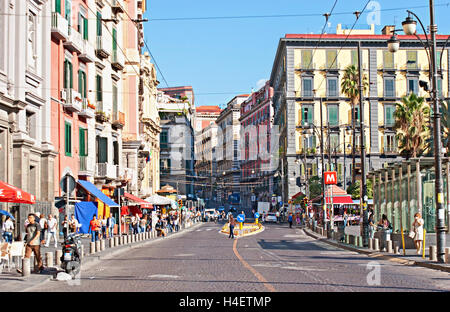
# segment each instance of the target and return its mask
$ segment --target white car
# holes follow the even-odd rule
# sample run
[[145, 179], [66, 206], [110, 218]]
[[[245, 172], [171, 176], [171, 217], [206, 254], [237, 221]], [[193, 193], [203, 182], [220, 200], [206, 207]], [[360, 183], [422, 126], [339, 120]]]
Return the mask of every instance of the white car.
[[265, 217], [264, 221], [267, 222], [277, 222], [277, 218], [275, 213], [268, 213]]

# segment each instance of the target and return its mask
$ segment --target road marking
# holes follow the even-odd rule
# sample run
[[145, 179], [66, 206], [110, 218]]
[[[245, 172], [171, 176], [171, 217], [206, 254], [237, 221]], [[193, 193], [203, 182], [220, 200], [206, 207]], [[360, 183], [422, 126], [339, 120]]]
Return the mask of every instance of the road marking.
[[148, 276], [150, 278], [177, 278], [180, 276], [174, 275], [168, 275], [160, 274], [157, 274]]
[[195, 231], [198, 232], [199, 232], [203, 230], [199, 229], [197, 230]]
[[237, 245], [238, 239], [235, 239], [233, 245], [233, 249], [234, 253], [236, 256], [244, 266], [245, 267], [251, 272], [252, 272], [257, 279], [262, 282], [267, 289], [272, 292], [276, 292], [275, 288], [270, 284], [268, 282], [264, 277], [251, 266], [246, 262], [238, 252], [237, 249]]
[[180, 257], [190, 256], [194, 256], [194, 254], [185, 253], [187, 254], [182, 254], [174, 255]]
[[286, 234], [288, 235], [284, 235], [283, 237], [288, 238], [297, 238], [301, 237], [301, 235], [291, 234]]
[[211, 231], [212, 229], [211, 228], [207, 228], [206, 231]]

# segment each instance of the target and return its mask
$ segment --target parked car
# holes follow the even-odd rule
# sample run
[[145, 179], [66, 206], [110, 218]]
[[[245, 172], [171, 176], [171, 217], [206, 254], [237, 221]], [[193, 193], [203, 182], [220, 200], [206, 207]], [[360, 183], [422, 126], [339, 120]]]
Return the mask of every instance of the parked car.
[[215, 220], [215, 216], [216, 210], [211, 208], [210, 209], [206, 209], [204, 210], [203, 221], [206, 222], [213, 221]]
[[265, 217], [264, 221], [267, 222], [275, 222], [275, 223], [277, 222], [277, 218], [275, 213], [269, 212]]

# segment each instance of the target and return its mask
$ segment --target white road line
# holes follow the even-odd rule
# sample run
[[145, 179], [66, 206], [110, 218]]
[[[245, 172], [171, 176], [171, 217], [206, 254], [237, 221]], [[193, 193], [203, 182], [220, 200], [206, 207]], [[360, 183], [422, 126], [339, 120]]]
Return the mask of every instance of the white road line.
[[148, 276], [150, 278], [177, 278], [180, 276], [174, 275], [168, 275], [160, 274], [157, 274]]

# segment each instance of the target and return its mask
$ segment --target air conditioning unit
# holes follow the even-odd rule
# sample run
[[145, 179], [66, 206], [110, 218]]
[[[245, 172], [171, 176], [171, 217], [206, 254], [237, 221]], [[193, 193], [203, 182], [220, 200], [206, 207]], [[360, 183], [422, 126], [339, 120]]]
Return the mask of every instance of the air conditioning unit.
[[67, 101], [67, 93], [65, 89], [64, 89], [60, 91], [60, 96], [61, 100]]

